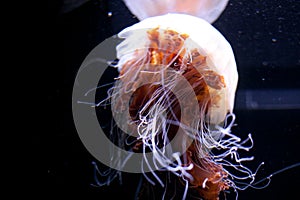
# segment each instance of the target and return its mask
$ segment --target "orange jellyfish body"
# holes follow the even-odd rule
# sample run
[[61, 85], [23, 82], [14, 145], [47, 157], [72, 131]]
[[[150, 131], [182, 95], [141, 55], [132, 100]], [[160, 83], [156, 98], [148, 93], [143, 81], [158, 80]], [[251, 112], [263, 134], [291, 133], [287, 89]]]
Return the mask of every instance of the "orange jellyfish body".
[[[124, 106], [122, 102], [129, 102], [129, 110], [132, 121], [131, 123], [141, 124], [141, 116], [147, 116], [149, 109], [153, 108], [157, 102], [157, 97], [163, 95], [172, 103], [167, 105], [166, 103], [162, 105], [166, 109], [173, 112], [168, 112], [167, 120], [175, 120], [180, 118], [181, 114], [180, 104], [178, 102], [175, 95], [163, 86], [161, 75], [163, 73], [167, 73], [167, 69], [170, 68], [176, 72], [180, 73], [188, 82], [194, 91], [197, 102], [203, 116], [198, 116], [203, 121], [200, 123], [205, 123], [205, 116], [212, 105], [217, 105], [221, 98], [216, 91], [215, 94], [210, 93], [209, 87], [217, 91], [226, 87], [224, 77], [219, 74], [208, 67], [205, 55], [201, 55], [196, 47], [188, 52], [190, 56], [186, 56], [188, 51], [184, 46], [184, 42], [189, 36], [186, 34], [181, 34], [173, 30], [169, 30], [159, 31], [159, 27], [147, 31], [149, 43], [147, 48], [140, 49], [136, 49], [132, 58], [123, 65], [120, 71], [120, 82], [124, 85], [130, 88], [118, 90], [119, 94], [115, 110], [121, 111]], [[187, 166], [192, 164], [193, 168], [188, 173], [192, 176], [188, 178], [189, 186], [198, 192], [199, 196], [208, 200], [218, 199], [220, 192], [229, 188], [228, 182], [226, 181], [227, 175], [220, 164], [212, 162], [209, 153], [205, 150], [199, 152], [199, 149], [206, 149], [199, 140], [194, 140], [185, 153], [181, 155], [182, 166]], [[176, 125], [172, 125], [167, 129], [166, 136], [170, 141], [173, 138], [177, 130]], [[132, 147], [133, 151], [138, 152], [142, 152], [143, 146], [142, 140], [137, 140]], [[161, 131], [157, 136], [158, 144], [163, 145], [164, 131]], [[137, 83], [146, 81], [152, 83], [143, 85], [140, 88]], [[181, 123], [189, 122], [189, 119], [182, 118]], [[127, 92], [128, 89], [133, 91], [133, 95]], [[126, 84], [130, 82], [130, 87]]]
[[[119, 129], [130, 136], [120, 136], [120, 144], [127, 149], [131, 149], [132, 153], [139, 156], [138, 165], [145, 177], [151, 184], [155, 184], [153, 180], [146, 175], [148, 171], [152, 176], [165, 190], [164, 195], [170, 187], [166, 187], [170, 180], [160, 177], [164, 171], [176, 176], [175, 185], [179, 182], [185, 187], [182, 196], [184, 200], [189, 195], [208, 200], [217, 200], [221, 192], [230, 189], [244, 189], [250, 185], [244, 182], [253, 183], [255, 175], [251, 170], [244, 166], [241, 162], [253, 160], [253, 157], [240, 158], [238, 151], [252, 149], [253, 142], [250, 133], [245, 141], [231, 133], [231, 128], [234, 124], [235, 117], [233, 110], [238, 76], [235, 59], [231, 46], [219, 32], [205, 20], [190, 15], [174, 13], [170, 13], [165, 15], [147, 18], [121, 31], [118, 36], [125, 39], [116, 47], [118, 62], [116, 66], [119, 72], [119, 76], [110, 92], [110, 98], [113, 117]], [[121, 170], [130, 157], [117, 157], [117, 163]]]

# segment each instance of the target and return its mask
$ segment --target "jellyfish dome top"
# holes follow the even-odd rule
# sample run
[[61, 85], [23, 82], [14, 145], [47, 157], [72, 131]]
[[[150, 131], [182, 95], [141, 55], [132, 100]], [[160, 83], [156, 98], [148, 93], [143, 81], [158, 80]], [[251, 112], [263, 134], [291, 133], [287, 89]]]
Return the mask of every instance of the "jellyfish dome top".
[[[248, 180], [253, 181], [253, 173], [241, 163], [253, 158], [239, 158], [238, 149], [249, 150], [252, 146], [251, 135], [244, 141], [230, 132], [235, 118], [233, 113], [235, 94], [238, 79], [238, 75], [235, 59], [231, 46], [218, 30], [210, 24], [222, 13], [228, 1], [209, 0], [211, 1], [191, 0], [182, 1], [178, 0], [125, 0], [126, 5], [141, 21], [121, 31], [118, 36], [124, 39], [117, 47], [118, 69], [119, 75], [110, 95], [113, 117], [119, 127], [129, 135], [135, 136], [134, 142], [129, 143], [123, 138], [125, 144], [131, 147], [132, 152], [144, 154], [143, 160], [144, 164], [141, 168], [148, 166], [149, 171], [160, 185], [166, 185], [156, 172], [165, 171], [175, 174], [185, 187], [182, 199], [185, 199], [189, 189], [197, 191], [198, 198], [209, 199], [218, 199], [220, 192], [231, 188], [235, 190], [240, 188], [233, 180]], [[231, 171], [237, 171], [238, 176]], [[249, 140], [250, 145], [245, 147]], [[146, 178], [151, 182], [150, 178]]]
[[205, 20], [211, 23], [215, 21], [220, 15], [223, 11], [228, 3], [228, 0], [123, 0], [131, 12], [138, 17], [139, 20], [143, 20], [150, 17], [162, 15], [169, 13], [179, 13], [192, 15]]

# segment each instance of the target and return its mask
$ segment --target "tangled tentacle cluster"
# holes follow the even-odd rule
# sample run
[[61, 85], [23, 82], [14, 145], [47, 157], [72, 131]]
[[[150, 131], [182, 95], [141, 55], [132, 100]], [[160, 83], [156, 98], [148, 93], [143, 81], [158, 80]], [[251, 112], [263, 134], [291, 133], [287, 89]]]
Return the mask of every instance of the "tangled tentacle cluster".
[[[220, 91], [226, 87], [224, 77], [216, 72], [206, 61], [206, 55], [201, 54], [196, 45], [191, 45], [188, 34], [181, 34], [173, 30], [163, 30], [158, 27], [147, 31], [148, 47], [139, 49], [129, 53], [128, 58], [122, 65], [120, 74], [111, 95], [112, 110], [117, 121], [121, 121], [122, 126], [127, 126], [126, 130], [136, 137], [135, 142], [123, 142], [131, 147], [133, 152], [142, 153], [152, 152], [154, 167], [152, 173], [159, 183], [164, 186], [163, 182], [156, 174], [154, 170], [169, 171], [178, 176], [187, 187], [197, 190], [199, 196], [205, 199], [218, 199], [219, 193], [230, 188], [239, 188], [232, 179], [242, 180], [249, 179], [251, 183], [254, 179], [254, 174], [247, 168], [240, 163], [253, 158], [239, 158], [238, 149], [249, 150], [252, 146], [251, 135], [244, 142], [238, 137], [230, 133], [235, 118], [232, 113], [227, 116], [224, 126], [212, 125], [209, 120], [209, 108], [217, 107], [222, 100], [219, 95]], [[189, 96], [194, 99], [185, 99], [185, 105], [181, 105], [179, 99]], [[239, 172], [242, 176], [233, 175], [231, 168]], [[145, 156], [145, 162], [150, 168], [149, 158]], [[218, 154], [212, 154], [213, 149], [223, 152]], [[171, 148], [166, 147], [177, 137]], [[197, 101], [196, 107], [188, 101]], [[244, 146], [249, 140], [251, 144], [248, 148]], [[181, 86], [187, 82], [190, 88]], [[126, 112], [126, 107], [129, 107], [129, 112]], [[178, 146], [181, 151], [177, 151]]]

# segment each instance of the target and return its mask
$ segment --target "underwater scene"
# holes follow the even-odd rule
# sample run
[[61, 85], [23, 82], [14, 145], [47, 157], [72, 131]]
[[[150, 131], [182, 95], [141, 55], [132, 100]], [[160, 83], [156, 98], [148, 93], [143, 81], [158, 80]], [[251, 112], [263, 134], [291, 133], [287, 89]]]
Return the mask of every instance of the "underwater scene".
[[88, 199], [126, 199], [139, 200], [170, 199], [202, 200], [235, 199], [243, 200], [258, 199], [297, 199], [300, 182], [300, 79], [300, 35], [299, 30], [300, 2], [296, 0], [259, 1], [229, 0], [56, 0], [47, 2], [47, 10], [49, 39], [47, 43], [52, 52], [48, 62], [51, 81], [48, 88], [47, 104], [49, 109], [48, 120], [51, 124], [46, 132], [47, 166], [47, 194], [54, 197], [62, 195], [74, 196], [83, 195]]

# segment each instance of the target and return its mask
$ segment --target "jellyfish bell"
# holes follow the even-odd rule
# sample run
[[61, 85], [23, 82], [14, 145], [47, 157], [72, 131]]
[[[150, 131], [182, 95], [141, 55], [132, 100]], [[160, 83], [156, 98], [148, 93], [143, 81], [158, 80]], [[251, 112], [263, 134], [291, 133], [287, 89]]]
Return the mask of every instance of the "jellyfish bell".
[[132, 13], [137, 16], [138, 19], [143, 20], [149, 17], [157, 16], [162, 15], [169, 13], [179, 13], [192, 15], [205, 20], [209, 22], [209, 23], [213, 23], [221, 14], [225, 8], [228, 3], [228, 0], [124, 0], [127, 6]]
[[[168, 14], [160, 16], [151, 17], [144, 20], [125, 29], [118, 34], [119, 37], [125, 39], [121, 44], [117, 46], [117, 56], [119, 60], [118, 69], [120, 72], [125, 73], [126, 69], [123, 68], [125, 64], [129, 66], [128, 62], [138, 56], [140, 58], [146, 58], [148, 52], [144, 49], [153, 48], [149, 39], [149, 33], [155, 29], [162, 31], [171, 30], [185, 36], [184, 45], [186, 56], [192, 55], [193, 50], [197, 49], [198, 53], [205, 58], [205, 66], [197, 67], [196, 68], [204, 77], [205, 82], [208, 86], [209, 94], [214, 101], [209, 108], [206, 120], [210, 122], [210, 124], [218, 124], [224, 121], [227, 114], [233, 112], [236, 87], [237, 87], [238, 75], [234, 55], [231, 46], [218, 30], [216, 29], [204, 20], [193, 16], [182, 14]], [[166, 46], [159, 45], [158, 48], [166, 48]], [[197, 57], [193, 59], [196, 61]]]

